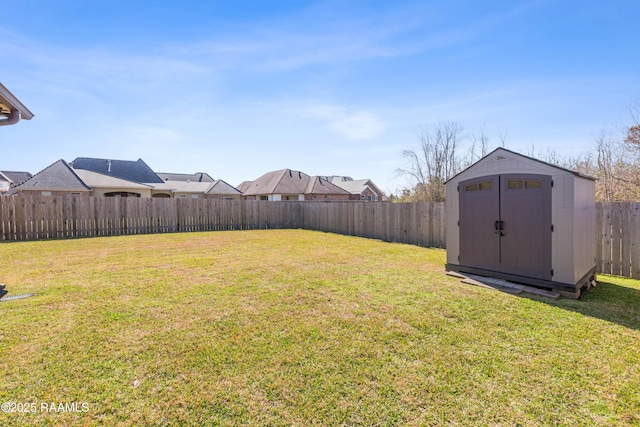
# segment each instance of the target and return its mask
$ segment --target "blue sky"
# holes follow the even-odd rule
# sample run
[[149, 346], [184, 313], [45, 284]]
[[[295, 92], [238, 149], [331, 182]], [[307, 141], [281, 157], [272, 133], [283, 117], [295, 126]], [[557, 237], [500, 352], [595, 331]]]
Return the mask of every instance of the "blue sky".
[[3, 128], [0, 137], [0, 170], [26, 170], [34, 173], [61, 158], [94, 157], [146, 161], [155, 171], [189, 173], [202, 171], [235, 185], [273, 170], [290, 168], [314, 175], [343, 175], [372, 179], [388, 193], [408, 182], [395, 176], [395, 170], [403, 165], [400, 150], [417, 144], [419, 131], [444, 121], [458, 121], [468, 137], [484, 128], [495, 148], [499, 135], [506, 135], [506, 148], [523, 152], [550, 147], [568, 155], [590, 150], [599, 131], [623, 124], [630, 104], [640, 100], [640, 33], [637, 28], [638, 0], [591, 1], [556, 0], [498, 1], [233, 1], [34, 1], [4, 2], [0, 14], [0, 79], [36, 116], [30, 121]]

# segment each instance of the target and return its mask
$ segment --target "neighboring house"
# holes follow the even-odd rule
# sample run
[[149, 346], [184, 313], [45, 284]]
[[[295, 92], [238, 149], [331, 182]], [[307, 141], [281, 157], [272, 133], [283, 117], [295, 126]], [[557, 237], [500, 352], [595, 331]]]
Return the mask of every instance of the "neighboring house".
[[210, 182], [174, 181], [169, 180], [161, 184], [153, 184], [154, 189], [152, 197], [196, 198], [213, 199], [241, 199], [241, 193], [235, 188], [222, 180], [214, 180]]
[[175, 181], [198, 182], [214, 182], [215, 180], [210, 176], [206, 173], [202, 172], [198, 172], [194, 174], [170, 173], [163, 173], [157, 172], [156, 174], [164, 181]]
[[384, 201], [384, 193], [369, 179], [364, 179], [354, 180], [353, 178], [346, 176], [328, 176], [324, 178], [341, 188], [342, 188], [349, 192], [352, 196], [351, 200], [374, 201]]
[[16, 171], [0, 171], [1, 174], [9, 180], [10, 184], [10, 188], [14, 187], [18, 185], [27, 180], [33, 176], [30, 172]]
[[30, 120], [33, 117], [33, 113], [8, 90], [5, 86], [0, 83], [0, 126], [12, 125], [17, 123], [22, 119]]
[[[8, 194], [73, 195], [89, 195], [99, 197], [185, 198], [224, 199], [241, 199], [241, 193], [235, 188], [222, 180], [215, 180], [205, 173], [190, 174], [156, 174], [142, 160], [130, 161], [84, 158], [78, 158], [70, 164], [61, 159], [8, 192]], [[8, 177], [3, 178], [6, 174], [0, 174], [0, 186], [11, 186]], [[140, 182], [135, 179], [147, 180], [152, 182]]]
[[22, 194], [52, 196], [64, 195], [85, 196], [91, 195], [92, 189], [84, 183], [82, 179], [78, 176], [68, 163], [61, 159], [57, 161], [20, 184], [10, 189], [9, 194]]
[[132, 182], [148, 184], [158, 184], [165, 181], [160, 177], [141, 159], [134, 161], [93, 158], [92, 158], [78, 157], [69, 164], [75, 169], [82, 169], [117, 178]]
[[222, 180], [215, 180], [205, 194], [205, 199], [232, 199], [237, 200], [242, 198], [242, 193], [236, 188], [226, 182]]
[[339, 201], [344, 201], [349, 200], [350, 194], [345, 190], [318, 176], [312, 177], [302, 172], [289, 169], [283, 169], [276, 171], [270, 172], [247, 184], [246, 182], [241, 184], [242, 190], [242, 194], [245, 199], [281, 201], [296, 200]]
[[241, 199], [241, 193], [239, 190], [222, 180], [216, 180], [206, 173], [200, 172], [194, 174], [160, 173], [156, 174], [164, 180], [164, 184], [153, 184], [155, 189], [152, 197], [202, 198], [209, 199]]
[[20, 184], [33, 176], [28, 172], [2, 171], [0, 171], [0, 195], [7, 192], [14, 187]]
[[242, 193], [243, 193], [247, 190], [248, 190], [251, 185], [253, 181], [243, 181], [243, 182], [239, 184], [236, 188]]
[[8, 177], [1, 171], [0, 172], [0, 194], [4, 193], [4, 192], [8, 191], [13, 181]]
[[148, 184], [143, 184], [83, 169], [73, 169], [76, 174], [88, 187], [92, 189], [92, 196], [101, 197], [101, 196], [108, 197], [152, 197], [153, 186]]

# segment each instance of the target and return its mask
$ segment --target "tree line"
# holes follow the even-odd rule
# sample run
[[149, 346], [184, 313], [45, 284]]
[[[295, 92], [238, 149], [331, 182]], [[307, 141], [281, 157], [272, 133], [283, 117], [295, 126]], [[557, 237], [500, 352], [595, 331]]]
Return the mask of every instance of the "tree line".
[[[408, 202], [429, 201], [440, 202], [445, 200], [445, 181], [486, 155], [494, 148], [506, 146], [506, 135], [500, 133], [496, 139], [490, 140], [483, 127], [477, 134], [465, 135], [463, 126], [456, 122], [441, 122], [431, 127], [420, 130], [418, 138], [420, 144], [402, 150], [403, 167], [397, 169], [396, 173], [409, 179], [410, 184], [398, 194], [392, 196], [392, 200], [398, 202]], [[603, 129], [595, 139], [590, 151], [577, 155], [565, 155], [554, 149], [538, 150], [533, 146], [524, 154], [555, 165], [597, 178], [596, 185], [596, 201], [604, 202], [640, 201], [640, 101], [629, 108], [630, 123], [614, 130]]]

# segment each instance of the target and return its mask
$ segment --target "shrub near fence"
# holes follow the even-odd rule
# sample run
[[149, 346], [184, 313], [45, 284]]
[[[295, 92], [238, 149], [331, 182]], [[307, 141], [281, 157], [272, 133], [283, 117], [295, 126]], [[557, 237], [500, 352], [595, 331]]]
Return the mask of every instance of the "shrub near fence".
[[[445, 212], [443, 203], [406, 203], [400, 204], [356, 202], [278, 202], [243, 200], [170, 199], [134, 198], [64, 197], [23, 196], [14, 197], [0, 197], [0, 241], [11, 241], [195, 231], [270, 229], [287, 228], [302, 228], [411, 244], [427, 247], [445, 248]], [[597, 208], [597, 272], [629, 277], [640, 278], [640, 203], [598, 203]]]

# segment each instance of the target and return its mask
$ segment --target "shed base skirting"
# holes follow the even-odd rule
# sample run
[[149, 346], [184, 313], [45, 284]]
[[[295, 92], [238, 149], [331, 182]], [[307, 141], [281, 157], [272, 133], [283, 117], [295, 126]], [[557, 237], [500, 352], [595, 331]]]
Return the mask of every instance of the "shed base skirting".
[[448, 271], [454, 271], [462, 273], [468, 273], [477, 275], [502, 279], [517, 283], [520, 283], [546, 289], [555, 290], [560, 292], [565, 296], [577, 298], [581, 295], [582, 291], [590, 289], [592, 281], [596, 280], [596, 268], [595, 266], [575, 284], [571, 284], [551, 281], [489, 270], [453, 264], [446, 264], [444, 268]]

